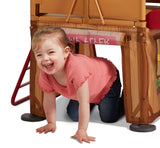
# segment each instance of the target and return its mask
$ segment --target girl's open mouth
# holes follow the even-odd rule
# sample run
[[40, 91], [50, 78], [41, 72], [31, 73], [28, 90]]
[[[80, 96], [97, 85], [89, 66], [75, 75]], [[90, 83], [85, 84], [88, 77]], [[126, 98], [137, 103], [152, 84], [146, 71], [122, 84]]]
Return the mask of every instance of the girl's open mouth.
[[44, 66], [46, 70], [47, 69], [49, 71], [51, 71], [53, 69], [54, 65], [54, 63], [45, 63], [47, 64], [43, 64], [43, 68]]

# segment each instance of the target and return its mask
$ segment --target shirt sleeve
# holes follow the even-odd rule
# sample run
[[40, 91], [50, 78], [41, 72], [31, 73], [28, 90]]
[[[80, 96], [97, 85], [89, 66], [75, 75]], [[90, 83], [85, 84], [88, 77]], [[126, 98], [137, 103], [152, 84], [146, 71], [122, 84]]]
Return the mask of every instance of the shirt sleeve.
[[81, 87], [84, 82], [89, 79], [89, 78], [92, 74], [93, 73], [89, 72], [87, 68], [83, 65], [77, 65], [73, 67], [72, 67], [70, 71], [70, 81], [73, 85], [76, 90], [80, 87]]
[[41, 71], [40, 72], [38, 82], [38, 84], [42, 91], [45, 92], [50, 93], [55, 91], [51, 86], [51, 84], [50, 84], [48, 76], [45, 72]]

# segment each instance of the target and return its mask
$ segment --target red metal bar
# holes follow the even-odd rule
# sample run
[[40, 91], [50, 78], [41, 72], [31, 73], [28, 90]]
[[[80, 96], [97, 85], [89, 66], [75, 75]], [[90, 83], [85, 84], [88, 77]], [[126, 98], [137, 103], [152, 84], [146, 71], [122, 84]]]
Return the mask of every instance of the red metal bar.
[[30, 82], [27, 82], [25, 83], [21, 85], [20, 86], [21, 89], [23, 87], [30, 84]]
[[12, 102], [12, 106], [13, 104], [15, 106], [20, 104], [30, 99], [30, 95], [28, 96], [27, 96], [23, 98], [20, 99], [20, 100]]
[[23, 87], [28, 83], [29, 85], [29, 82], [26, 83], [21, 85], [23, 78], [27, 69], [29, 69], [28, 66], [28, 65], [30, 61], [31, 49], [28, 55], [22, 70], [19, 78], [14, 91], [11, 98], [11, 104], [14, 105], [14, 106], [24, 102], [25, 101], [29, 100], [29, 97], [31, 96], [27, 96], [17, 101], [15, 101], [18, 91], [21, 87]]

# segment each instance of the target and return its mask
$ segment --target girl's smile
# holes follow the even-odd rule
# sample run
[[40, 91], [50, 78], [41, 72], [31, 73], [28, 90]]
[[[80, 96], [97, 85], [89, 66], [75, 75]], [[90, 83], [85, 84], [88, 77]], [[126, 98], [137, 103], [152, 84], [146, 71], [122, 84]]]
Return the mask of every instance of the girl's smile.
[[41, 70], [42, 70], [48, 74], [53, 75], [63, 72], [64, 72], [65, 68], [65, 63], [69, 53], [68, 50], [66, 52], [66, 48], [62, 47], [62, 45], [56, 39], [56, 38], [51, 37], [53, 38], [48, 38], [43, 40], [40, 42], [38, 47], [40, 47], [33, 53], [35, 53], [35, 57], [37, 62], [37, 64]]
[[48, 71], [52, 71], [54, 67], [54, 63], [50, 62], [48, 63], [43, 63], [42, 66]]

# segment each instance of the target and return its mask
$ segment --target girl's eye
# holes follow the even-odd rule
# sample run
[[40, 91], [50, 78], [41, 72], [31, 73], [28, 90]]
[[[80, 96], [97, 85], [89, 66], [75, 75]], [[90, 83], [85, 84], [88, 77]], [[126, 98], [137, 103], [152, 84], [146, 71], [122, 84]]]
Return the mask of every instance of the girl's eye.
[[51, 54], [55, 53], [55, 51], [49, 51], [49, 54]]
[[42, 56], [42, 54], [38, 54], [35, 56], [40, 57]]

